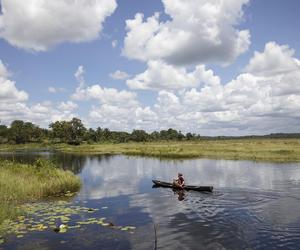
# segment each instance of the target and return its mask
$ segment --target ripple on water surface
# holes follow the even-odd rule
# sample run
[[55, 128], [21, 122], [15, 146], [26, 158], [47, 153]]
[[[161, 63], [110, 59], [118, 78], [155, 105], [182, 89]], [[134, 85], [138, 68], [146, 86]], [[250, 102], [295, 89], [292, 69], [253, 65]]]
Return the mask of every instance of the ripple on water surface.
[[155, 211], [151, 211], [155, 221], [159, 226], [158, 234], [160, 245], [163, 249], [177, 246], [186, 247], [194, 249], [223, 249], [221, 248], [234, 249], [248, 248], [250, 249], [279, 248], [296, 249], [300, 242], [300, 212], [298, 199], [269, 191], [249, 190], [220, 189], [211, 194], [192, 192], [186, 193], [185, 198], [181, 203], [176, 198], [172, 197], [171, 192], [167, 190], [160, 190], [161, 196], [154, 200], [158, 202], [154, 205]]
[[[52, 158], [61, 166], [72, 171], [80, 176], [83, 182], [82, 190], [73, 202], [88, 207], [97, 208], [101, 217], [105, 217], [116, 225], [131, 225], [137, 228], [132, 233], [92, 224], [84, 225], [80, 229], [73, 229], [62, 235], [55, 234], [52, 230], [35, 233], [28, 233], [22, 238], [13, 238], [2, 246], [11, 249], [95, 249], [99, 248], [114, 249], [153, 249], [155, 236], [153, 224], [156, 224], [158, 248], [163, 249], [293, 249], [299, 249], [300, 241], [300, 164], [271, 164], [240, 161], [206, 160], [162, 161], [158, 159], [118, 156], [90, 156], [62, 155], [54, 153], [42, 155], [43, 157]], [[213, 193], [189, 192], [182, 193], [167, 189], [152, 189], [151, 179], [171, 180], [178, 171], [183, 173], [190, 184], [214, 185], [215, 189]], [[33, 161], [34, 154], [29, 154], [27, 161]], [[74, 223], [75, 218], [71, 217], [70, 223]], [[18, 159], [27, 160], [21, 157], [18, 153]]]

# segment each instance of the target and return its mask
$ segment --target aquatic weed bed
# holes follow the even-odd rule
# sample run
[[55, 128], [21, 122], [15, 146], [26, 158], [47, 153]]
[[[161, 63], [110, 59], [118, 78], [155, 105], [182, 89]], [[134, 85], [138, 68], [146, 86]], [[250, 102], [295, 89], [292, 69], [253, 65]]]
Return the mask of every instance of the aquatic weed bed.
[[56, 167], [54, 164], [46, 160], [39, 159], [33, 164], [23, 164], [11, 161], [1, 160], [0, 161], [0, 232], [2, 227], [2, 222], [7, 219], [13, 219], [22, 212], [19, 205], [25, 202], [39, 200], [48, 197], [67, 194], [77, 192], [81, 186], [81, 180], [70, 171], [65, 171]]
[[51, 231], [59, 234], [61, 233], [65, 233], [72, 230], [78, 230], [83, 227], [87, 227], [89, 225], [96, 225], [100, 227], [108, 227], [115, 230], [126, 231], [129, 233], [134, 233], [135, 227], [132, 226], [116, 225], [102, 216], [101, 210], [105, 211], [106, 207], [98, 208], [91, 208], [64, 201], [59, 201], [55, 202], [48, 202], [32, 203], [24, 204], [18, 208], [26, 212], [26, 214], [18, 217], [14, 220], [7, 219], [2, 224], [2, 228], [4, 229], [0, 235], [0, 244], [4, 244], [8, 237], [22, 238], [27, 234], [34, 232]]

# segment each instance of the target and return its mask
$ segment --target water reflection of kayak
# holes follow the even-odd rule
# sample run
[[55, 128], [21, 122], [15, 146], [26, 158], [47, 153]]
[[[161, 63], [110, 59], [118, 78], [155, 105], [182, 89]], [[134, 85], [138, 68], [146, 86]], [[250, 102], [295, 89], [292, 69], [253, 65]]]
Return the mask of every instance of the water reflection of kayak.
[[[182, 188], [185, 190], [203, 191], [212, 192], [213, 190], [213, 186], [198, 186], [186, 185]], [[160, 187], [164, 187], [176, 189], [181, 189], [181, 188], [176, 186], [171, 183], [156, 180], [152, 180], [152, 182], [156, 185], [154, 186]]]

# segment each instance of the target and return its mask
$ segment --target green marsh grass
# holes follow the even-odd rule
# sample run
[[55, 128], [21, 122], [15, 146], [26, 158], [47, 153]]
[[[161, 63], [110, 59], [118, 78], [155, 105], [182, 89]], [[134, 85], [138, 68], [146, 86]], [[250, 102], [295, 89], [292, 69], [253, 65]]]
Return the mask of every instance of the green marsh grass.
[[31, 165], [27, 164], [22, 164], [14, 162], [1, 160], [0, 163], [0, 228], [1, 231], [1, 224], [4, 220], [13, 218], [19, 214], [18, 208], [16, 207], [24, 202], [32, 201], [61, 194], [79, 191], [81, 184], [80, 179], [71, 172], [56, 168], [51, 162], [39, 159], [36, 163]]
[[0, 145], [0, 151], [31, 150], [55, 150], [66, 153], [85, 154], [117, 154], [134, 155], [154, 157], [165, 158], [201, 158], [220, 159], [243, 160], [248, 160], [274, 162], [300, 162], [300, 139], [269, 139], [261, 138], [259, 139], [222, 139], [190, 141], [169, 141], [137, 143], [132, 142], [126, 143], [100, 143], [90, 144], [84, 143], [78, 146], [74, 146], [66, 144], [46, 144], [42, 145], [36, 144], [12, 145]]
[[173, 142], [158, 142], [136, 143], [106, 144], [83, 144], [79, 146], [73, 146], [62, 144], [54, 146], [57, 150], [70, 153], [89, 154], [120, 154], [146, 156], [164, 158], [202, 158], [219, 159], [242, 160], [264, 161], [271, 162], [300, 162], [300, 139], [237, 139], [233, 140], [209, 140]]

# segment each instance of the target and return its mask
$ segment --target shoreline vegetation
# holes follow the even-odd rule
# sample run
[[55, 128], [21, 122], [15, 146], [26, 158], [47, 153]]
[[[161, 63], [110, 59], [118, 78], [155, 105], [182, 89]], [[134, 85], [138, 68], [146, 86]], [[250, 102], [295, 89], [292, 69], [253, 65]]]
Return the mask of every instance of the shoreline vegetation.
[[80, 179], [71, 172], [60, 169], [47, 160], [39, 159], [33, 164], [25, 164], [17, 163], [12, 161], [0, 160], [0, 233], [1, 231], [1, 225], [5, 220], [14, 218], [27, 211], [22, 211], [18, 208], [24, 203], [40, 200], [50, 197], [70, 195], [76, 192], [80, 189], [81, 185]]
[[118, 131], [112, 131], [107, 128], [86, 128], [80, 119], [74, 118], [68, 121], [57, 121], [49, 124], [49, 129], [41, 128], [30, 122], [25, 122], [21, 120], [16, 120], [11, 123], [9, 127], [5, 125], [0, 125], [0, 151], [12, 151], [21, 149], [26, 150], [56, 150], [67, 153], [88, 154], [117, 154], [134, 155], [164, 158], [203, 158], [222, 159], [245, 160], [280, 162], [300, 162], [300, 133], [275, 133], [267, 135], [229, 136], [222, 136], [212, 137], [188, 132], [184, 134], [180, 131], [170, 128], [166, 130], [154, 131], [150, 133], [144, 130], [133, 130], [132, 132]]
[[0, 152], [5, 152], [20, 150], [54, 150], [65, 153], [84, 154], [119, 154], [174, 159], [205, 158], [216, 159], [239, 160], [246, 160], [285, 163], [286, 162], [300, 162], [300, 138], [278, 139], [272, 139], [260, 138], [258, 139], [221, 139], [209, 140], [205, 139], [194, 141], [172, 141], [148, 142], [108, 143], [84, 143], [76, 146], [67, 144], [36, 144], [18, 144], [14, 145], [8, 144], [4, 144], [0, 145]]

